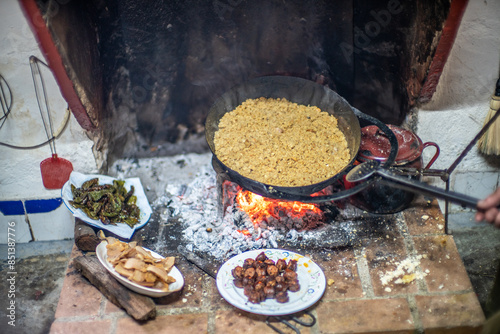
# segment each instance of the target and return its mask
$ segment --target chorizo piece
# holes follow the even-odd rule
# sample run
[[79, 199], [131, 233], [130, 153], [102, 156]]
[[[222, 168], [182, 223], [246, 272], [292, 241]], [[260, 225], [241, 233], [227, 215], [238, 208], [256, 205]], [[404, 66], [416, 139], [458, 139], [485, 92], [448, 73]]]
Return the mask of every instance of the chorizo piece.
[[234, 285], [238, 288], [242, 288], [246, 285], [244, 285], [242, 279], [235, 278], [233, 281]]
[[253, 267], [255, 262], [255, 260], [251, 258], [247, 258], [246, 260], [245, 258], [243, 265], [243, 269], [247, 269]]
[[259, 268], [266, 269], [267, 265], [265, 262], [261, 261], [255, 261], [254, 263], [254, 267], [257, 268]]
[[242, 280], [244, 286], [251, 285], [253, 286], [255, 282], [255, 280], [253, 279], [249, 279], [251, 278], [244, 277]]
[[283, 276], [284, 277], [286, 281], [292, 281], [297, 279], [297, 274], [296, 272], [291, 270], [287, 268], [284, 273]]
[[275, 279], [271, 277], [269, 277], [271, 278], [267, 280], [266, 285], [269, 286], [273, 287], [276, 286], [277, 283]]
[[266, 284], [262, 282], [259, 282], [255, 283], [254, 287], [255, 291], [260, 291], [264, 289], [266, 285], [264, 285]]
[[288, 290], [292, 292], [296, 292], [300, 290], [300, 285], [298, 281], [299, 280], [295, 280], [295, 281], [290, 283], [288, 286]]
[[278, 269], [275, 265], [271, 265], [267, 267], [267, 274], [272, 277], [276, 277], [279, 273]]
[[264, 252], [261, 252], [255, 259], [255, 261], [259, 261], [263, 262], [268, 259]]
[[248, 296], [249, 303], [250, 302], [256, 304], [260, 303], [261, 299], [261, 298], [260, 294], [256, 291], [252, 291]]
[[260, 267], [256, 268], [255, 270], [257, 274], [257, 276], [266, 276], [267, 272], [266, 274], [266, 269], [264, 268], [258, 268]]
[[277, 302], [281, 303], [285, 303], [288, 302], [289, 298], [287, 292], [285, 291], [279, 291], [281, 292], [277, 292], [275, 296]]
[[256, 281], [257, 282], [262, 282], [266, 285], [268, 277], [267, 275], [260, 275], [262, 276], [257, 276]]
[[237, 279], [239, 279], [243, 278], [244, 274], [244, 271], [242, 267], [240, 266], [236, 266], [231, 272], [233, 277]]
[[254, 268], [249, 268], [245, 270], [244, 277], [249, 279], [253, 279], [257, 276], [256, 272]]
[[268, 266], [273, 265], [275, 265], [275, 263], [272, 259], [268, 259], [263, 262]]
[[255, 291], [253, 285], [247, 285], [243, 287], [243, 291], [245, 296], [249, 297], [250, 294]]
[[282, 259], [278, 259], [278, 262], [277, 260], [276, 265], [280, 273], [284, 271], [287, 267], [286, 261]]
[[296, 271], [297, 269], [297, 260], [295, 260], [291, 259], [291, 261], [290, 259], [287, 265], [287, 269], [289, 269], [293, 271]]
[[288, 287], [288, 285], [287, 284], [283, 282], [284, 283], [277, 283], [274, 288], [277, 292], [286, 291]]
[[270, 286], [266, 286], [264, 289], [264, 293], [266, 294], [266, 297], [271, 299], [275, 298], [275, 291], [274, 287]]

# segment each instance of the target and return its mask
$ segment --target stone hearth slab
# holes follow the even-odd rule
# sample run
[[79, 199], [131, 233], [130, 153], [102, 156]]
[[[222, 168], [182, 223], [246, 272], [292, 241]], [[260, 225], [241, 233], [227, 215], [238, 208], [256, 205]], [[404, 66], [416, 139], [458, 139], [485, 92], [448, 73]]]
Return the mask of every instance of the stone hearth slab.
[[[365, 237], [348, 247], [334, 248], [323, 250], [308, 250], [307, 254], [322, 268], [328, 281], [326, 291], [321, 300], [307, 310], [318, 320], [312, 328], [296, 325], [302, 333], [412, 333], [416, 332], [463, 333], [480, 333], [485, 318], [459, 255], [452, 236], [444, 234], [444, 220], [436, 201], [421, 197], [412, 207], [397, 215], [397, 222], [391, 230], [372, 237]], [[215, 280], [188, 262], [180, 254], [175, 253], [177, 266], [184, 275], [186, 283], [181, 293], [154, 300], [157, 304], [157, 318], [146, 322], [137, 322], [110, 302], [75, 269], [70, 260], [51, 333], [160, 333], [271, 333], [275, 332], [265, 324], [266, 317], [252, 314], [236, 309], [221, 298], [215, 285]], [[415, 275], [396, 275], [401, 265], [413, 262]], [[285, 333], [293, 332], [282, 324], [276, 324]], [[82, 254], [75, 246], [71, 258]], [[147, 231], [138, 235], [139, 239], [152, 233]], [[90, 252], [85, 256], [96, 256]]]

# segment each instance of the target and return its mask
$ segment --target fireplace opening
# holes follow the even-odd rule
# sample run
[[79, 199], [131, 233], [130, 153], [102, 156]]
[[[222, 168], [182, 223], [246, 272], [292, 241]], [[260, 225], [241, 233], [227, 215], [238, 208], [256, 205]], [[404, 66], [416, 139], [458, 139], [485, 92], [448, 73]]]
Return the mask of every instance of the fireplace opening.
[[[159, 169], [166, 165], [161, 161], [168, 161], [167, 165], [176, 164], [176, 159], [181, 159], [190, 168], [195, 168], [196, 172], [187, 180], [174, 177], [169, 179], [166, 188], [156, 200], [151, 203], [154, 213], [151, 219], [159, 228], [149, 229], [141, 236], [147, 246], [165, 249], [170, 252], [177, 252], [180, 247], [207, 260], [215, 267], [226, 259], [248, 250], [271, 248], [287, 249], [302, 253], [315, 252], [327, 254], [339, 249], [356, 247], [370, 240], [374, 242], [392, 240], [394, 233], [400, 229], [403, 221], [401, 214], [385, 215], [376, 215], [365, 212], [351, 205], [348, 200], [318, 205], [316, 209], [294, 209], [292, 205], [301, 203], [288, 203], [292, 208], [280, 207], [278, 201], [271, 200], [273, 207], [271, 215], [261, 213], [255, 217], [241, 209], [236, 200], [236, 194], [244, 190], [236, 183], [229, 180], [218, 182], [218, 175], [211, 164], [210, 154], [191, 154], [171, 157], [146, 159], [141, 160], [140, 169], [149, 172]], [[138, 163], [132, 163], [131, 171], [139, 168]], [[175, 175], [183, 172], [183, 168], [179, 168]], [[324, 190], [326, 194], [334, 190], [329, 188]], [[130, 170], [122, 165], [121, 169]]]
[[[206, 116], [215, 99], [232, 87], [255, 77], [274, 75], [296, 76], [326, 85], [341, 95], [354, 107], [387, 123], [400, 125], [418, 102], [451, 6], [451, 0], [405, 2], [397, 0], [366, 0], [302, 2], [223, 0], [205, 2], [191, 1], [148, 2], [133, 0], [90, 1], [22, 0], [22, 4], [55, 73], [76, 118], [94, 140], [96, 152], [103, 156], [102, 172], [117, 159], [168, 156], [183, 153], [199, 153], [209, 151], [203, 135]], [[67, 97], [70, 87], [76, 99]], [[44, 28], [50, 38], [42, 38]], [[63, 74], [70, 80], [65, 82], [60, 79]], [[57, 56], [61, 63], [57, 71]]]

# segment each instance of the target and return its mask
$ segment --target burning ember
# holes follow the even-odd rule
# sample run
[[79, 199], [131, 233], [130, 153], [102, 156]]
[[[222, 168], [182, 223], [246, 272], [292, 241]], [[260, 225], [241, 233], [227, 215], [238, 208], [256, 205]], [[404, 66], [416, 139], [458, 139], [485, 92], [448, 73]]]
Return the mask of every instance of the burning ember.
[[[287, 231], [293, 229], [299, 231], [307, 229], [313, 229], [323, 224], [325, 219], [323, 210], [316, 204], [311, 204], [294, 201], [287, 201], [267, 198], [243, 189], [238, 185], [229, 181], [225, 181], [223, 185], [224, 203], [224, 208], [227, 213], [227, 206], [234, 206], [246, 213], [253, 224], [255, 228], [260, 228], [265, 229], [269, 227]], [[313, 195], [320, 195], [326, 193], [326, 190]], [[246, 233], [243, 229], [241, 232]]]
[[323, 212], [317, 204], [310, 204], [293, 201], [285, 201], [266, 198], [248, 191], [240, 189], [236, 195], [236, 202], [239, 208], [248, 214], [255, 227], [267, 228], [269, 226], [276, 226], [281, 223], [289, 229], [293, 228], [299, 231], [306, 228], [310, 229], [315, 227], [321, 225], [324, 220]]
[[284, 213], [285, 213], [289, 216], [300, 218], [308, 214], [314, 214], [322, 215], [322, 212], [316, 204], [310, 204], [293, 201], [294, 202], [275, 200], [266, 198], [248, 191], [240, 190], [236, 196], [236, 200], [240, 208], [244, 211], [248, 213], [254, 224], [258, 224], [267, 217], [271, 216], [277, 219]]

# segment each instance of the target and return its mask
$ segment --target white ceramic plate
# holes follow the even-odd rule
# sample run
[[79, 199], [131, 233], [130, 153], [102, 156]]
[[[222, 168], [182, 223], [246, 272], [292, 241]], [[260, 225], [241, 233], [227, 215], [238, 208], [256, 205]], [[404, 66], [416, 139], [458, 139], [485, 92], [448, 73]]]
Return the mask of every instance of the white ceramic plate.
[[[219, 292], [227, 302], [240, 309], [252, 313], [271, 316], [277, 316], [291, 314], [299, 312], [308, 308], [318, 301], [322, 296], [326, 288], [326, 279], [323, 272], [320, 267], [311, 260], [299, 254], [290, 251], [277, 249], [263, 249], [248, 251], [233, 257], [223, 264], [219, 270], [217, 275], [216, 282]], [[288, 292], [289, 301], [285, 303], [279, 303], [273, 299], [267, 299], [263, 302], [256, 304], [250, 303], [247, 298], [243, 293], [243, 289], [234, 286], [233, 279], [231, 272], [238, 265], [242, 266], [245, 259], [250, 258], [255, 259], [261, 252], [265, 252], [266, 256], [276, 262], [279, 258], [287, 260], [292, 259], [297, 260], [297, 273], [300, 286], [300, 290], [296, 292]]]
[[68, 202], [74, 199], [71, 189], [71, 184], [72, 184], [79, 188], [85, 182], [94, 178], [99, 178], [99, 184], [112, 184], [116, 178], [103, 175], [89, 175], [83, 174], [73, 171], [70, 176], [69, 180], [62, 186], [61, 194], [63, 201], [68, 209], [72, 212], [74, 216], [97, 228], [107, 230], [123, 238], [130, 239], [136, 230], [144, 226], [150, 218], [152, 211], [139, 178], [132, 178], [124, 179], [125, 182], [124, 187], [129, 191], [132, 185], [134, 186], [134, 195], [138, 198], [136, 203], [140, 210], [140, 221], [132, 228], [123, 222], [116, 225], [105, 225], [99, 220], [95, 220], [88, 217], [81, 209], [76, 209]]
[[[130, 289], [138, 293], [152, 297], [162, 297], [172, 293], [178, 291], [182, 288], [184, 284], [184, 280], [182, 274], [174, 265], [168, 275], [175, 278], [176, 282], [169, 284], [169, 291], [167, 292], [163, 291], [159, 289], [155, 289], [142, 286], [129, 280], [118, 273], [114, 268], [107, 260], [107, 251], [106, 246], [108, 242], [104, 241], [97, 246], [96, 251], [97, 256], [102, 265], [121, 283]], [[153, 257], [158, 258], [164, 258], [164, 257], [144, 247], [145, 250], [150, 251]]]

